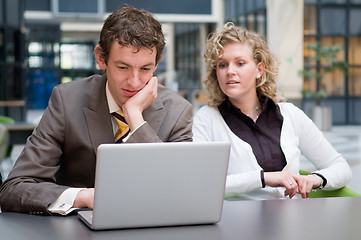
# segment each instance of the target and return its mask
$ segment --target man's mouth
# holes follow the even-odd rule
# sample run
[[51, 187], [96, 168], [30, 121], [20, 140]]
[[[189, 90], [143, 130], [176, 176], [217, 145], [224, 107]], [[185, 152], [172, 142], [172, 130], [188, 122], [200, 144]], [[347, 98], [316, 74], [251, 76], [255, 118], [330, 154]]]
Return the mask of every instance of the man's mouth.
[[133, 96], [137, 93], [138, 93], [139, 90], [133, 90], [123, 89], [124, 94], [129, 97]]

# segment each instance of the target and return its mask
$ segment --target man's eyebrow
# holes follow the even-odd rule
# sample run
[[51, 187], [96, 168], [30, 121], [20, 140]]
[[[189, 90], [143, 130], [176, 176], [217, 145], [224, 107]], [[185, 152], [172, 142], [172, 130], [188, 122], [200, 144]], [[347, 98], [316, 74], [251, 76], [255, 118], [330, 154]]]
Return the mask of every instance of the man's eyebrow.
[[115, 64], [122, 64], [127, 66], [131, 66], [130, 65], [120, 60], [114, 61]]
[[[113, 63], [117, 64], [121, 64], [125, 65], [129, 67], [131, 67], [131, 65], [127, 63], [120, 60], [118, 60]], [[152, 62], [145, 64], [140, 67], [154, 66], [155, 64]]]

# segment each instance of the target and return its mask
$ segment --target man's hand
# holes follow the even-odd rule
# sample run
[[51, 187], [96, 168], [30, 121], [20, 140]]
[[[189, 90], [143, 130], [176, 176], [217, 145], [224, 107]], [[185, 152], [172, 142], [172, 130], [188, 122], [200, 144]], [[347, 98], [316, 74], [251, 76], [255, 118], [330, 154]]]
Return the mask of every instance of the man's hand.
[[73, 205], [74, 208], [82, 208], [86, 207], [92, 209], [93, 209], [94, 199], [94, 188], [90, 188], [86, 189], [80, 190], [76, 197], [74, 202]]
[[124, 114], [125, 119], [131, 131], [132, 131], [142, 124], [144, 121], [142, 113], [149, 105], [151, 105], [157, 96], [158, 81], [157, 77], [152, 77], [144, 87], [136, 94], [127, 100], [123, 107], [122, 107]]
[[280, 172], [265, 172], [264, 175], [265, 184], [272, 187], [284, 187], [286, 188], [285, 192], [285, 196], [289, 196], [289, 198], [292, 198], [298, 191], [298, 184], [294, 177], [298, 176], [287, 171], [282, 171]]

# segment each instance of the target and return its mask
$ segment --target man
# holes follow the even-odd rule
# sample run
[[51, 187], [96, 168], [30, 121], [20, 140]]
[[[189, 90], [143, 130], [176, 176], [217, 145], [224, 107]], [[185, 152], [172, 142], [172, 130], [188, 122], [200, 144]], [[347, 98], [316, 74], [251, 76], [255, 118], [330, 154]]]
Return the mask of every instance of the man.
[[[114, 135], [125, 143], [175, 141], [192, 141], [192, 108], [191, 104], [170, 90], [157, 84], [157, 78], [153, 76], [158, 63], [161, 59], [165, 43], [160, 23], [148, 12], [125, 6], [112, 13], [105, 21], [101, 31], [99, 45], [95, 48], [94, 53], [99, 66], [106, 74], [102, 76], [96, 75], [69, 83], [57, 85], [54, 89], [47, 108], [38, 126], [28, 140], [24, 149], [9, 176], [0, 189], [0, 202], [2, 211], [14, 211], [45, 215], [55, 213], [67, 214], [75, 208], [93, 207], [96, 153], [97, 148], [100, 144], [114, 142]], [[113, 111], [125, 117], [118, 128], [119, 121], [112, 115]]]

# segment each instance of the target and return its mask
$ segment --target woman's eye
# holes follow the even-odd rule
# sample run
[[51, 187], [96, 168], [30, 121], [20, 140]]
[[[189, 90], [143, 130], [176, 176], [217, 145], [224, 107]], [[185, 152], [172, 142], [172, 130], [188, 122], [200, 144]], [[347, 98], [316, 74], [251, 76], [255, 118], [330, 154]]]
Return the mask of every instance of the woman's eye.
[[225, 68], [226, 66], [226, 64], [224, 63], [220, 63], [219, 65], [218, 63], [218, 68]]

